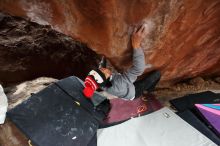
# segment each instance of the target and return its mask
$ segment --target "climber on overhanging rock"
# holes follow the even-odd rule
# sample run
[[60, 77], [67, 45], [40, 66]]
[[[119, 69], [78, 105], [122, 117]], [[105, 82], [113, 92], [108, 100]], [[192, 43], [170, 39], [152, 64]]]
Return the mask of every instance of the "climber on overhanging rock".
[[145, 37], [147, 33], [147, 25], [142, 25], [138, 30], [136, 27], [131, 37], [131, 39], [133, 50], [133, 65], [127, 70], [121, 74], [119, 73], [112, 73], [110, 69], [106, 68], [105, 66], [98, 69], [97, 69], [90, 71], [84, 82], [85, 83], [85, 87], [83, 91], [83, 94], [88, 98], [92, 98], [93, 96], [94, 91], [100, 88], [109, 94], [123, 99], [133, 100], [133, 99], [142, 95], [145, 90], [149, 92], [150, 91], [152, 91], [160, 79], [160, 72], [158, 71], [154, 71], [150, 73], [150, 75], [141, 80], [137, 81], [136, 82], [137, 76], [139, 76], [144, 72], [145, 68], [145, 62], [144, 53], [141, 47], [140, 46], [142, 41]]

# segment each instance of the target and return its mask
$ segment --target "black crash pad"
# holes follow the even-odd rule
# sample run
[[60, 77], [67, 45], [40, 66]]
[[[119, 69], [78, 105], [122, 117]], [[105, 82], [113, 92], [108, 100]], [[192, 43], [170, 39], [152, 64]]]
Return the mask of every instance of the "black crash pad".
[[95, 134], [99, 125], [99, 122], [105, 117], [104, 114], [99, 111], [95, 108], [93, 108], [91, 101], [84, 99], [83, 95], [79, 94], [81, 91], [81, 86], [75, 86], [71, 89], [72, 85], [80, 85], [76, 79], [76, 77], [69, 77], [49, 86], [43, 90], [36, 94], [35, 94], [21, 104], [17, 106], [12, 110], [8, 111], [7, 116], [14, 122], [16, 126], [22, 130], [35, 146], [87, 146], [92, 138]]
[[207, 91], [203, 92], [194, 94], [190, 94], [179, 98], [174, 99], [170, 101], [171, 105], [172, 105], [179, 111], [183, 111], [188, 109], [190, 110], [194, 109], [194, 104], [198, 104], [198, 103], [202, 104], [209, 103], [219, 103], [220, 101], [220, 95], [218, 94], [216, 94], [210, 91]]
[[185, 110], [187, 111], [180, 112], [176, 114], [178, 115], [184, 120], [199, 131], [211, 140], [218, 145], [220, 145], [220, 138], [216, 135], [202, 122], [189, 110]]
[[[105, 105], [104, 107], [99, 103], [105, 101], [106, 97], [101, 96], [101, 95], [96, 92], [94, 93], [93, 98], [93, 102], [89, 99], [85, 98], [82, 91], [84, 87], [77, 77], [72, 76], [67, 78], [66, 78], [54, 83], [61, 89], [75, 101], [79, 102], [82, 107], [94, 116], [97, 120], [102, 121], [103, 119], [107, 114], [110, 108], [110, 102], [109, 105]], [[95, 101], [96, 103], [94, 103]], [[101, 110], [100, 108], [101, 106]], [[97, 102], [96, 101], [97, 99]]]

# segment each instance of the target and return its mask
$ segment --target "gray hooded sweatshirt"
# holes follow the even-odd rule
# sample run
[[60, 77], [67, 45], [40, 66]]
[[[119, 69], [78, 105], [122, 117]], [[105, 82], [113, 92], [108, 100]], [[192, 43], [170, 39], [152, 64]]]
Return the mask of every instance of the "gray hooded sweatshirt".
[[121, 74], [120, 73], [116, 73], [112, 75], [112, 81], [111, 79], [112, 86], [108, 88], [102, 89], [108, 93], [118, 97], [121, 98], [132, 100], [135, 96], [135, 88], [133, 84], [136, 80], [137, 78], [137, 76], [139, 76], [144, 72], [145, 66], [145, 60], [144, 53], [142, 49], [133, 49], [133, 65], [127, 70]]

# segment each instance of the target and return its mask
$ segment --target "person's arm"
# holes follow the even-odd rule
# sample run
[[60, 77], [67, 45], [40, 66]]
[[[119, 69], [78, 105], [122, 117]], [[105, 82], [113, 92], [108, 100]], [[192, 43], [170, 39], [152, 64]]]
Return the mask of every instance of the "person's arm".
[[142, 41], [146, 35], [146, 29], [144, 25], [143, 25], [137, 30], [136, 28], [135, 31], [133, 33], [131, 38], [133, 50], [133, 63], [132, 67], [128, 69], [128, 70], [123, 73], [123, 76], [129, 80], [129, 81], [133, 83], [137, 78], [137, 76], [139, 76], [144, 72], [145, 68], [145, 60], [144, 53], [140, 45]]
[[122, 75], [128, 79], [129, 81], [133, 83], [137, 78], [137, 76], [139, 76], [144, 72], [145, 66], [145, 59], [143, 51], [140, 47], [139, 49], [134, 49], [133, 52], [133, 65], [129, 69], [125, 71]]

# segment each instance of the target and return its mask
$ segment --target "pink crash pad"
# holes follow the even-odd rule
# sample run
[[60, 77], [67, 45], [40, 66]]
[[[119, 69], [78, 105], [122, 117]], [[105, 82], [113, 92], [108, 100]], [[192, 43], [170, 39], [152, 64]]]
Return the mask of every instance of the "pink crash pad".
[[111, 105], [111, 109], [107, 117], [104, 122], [105, 124], [109, 124], [121, 122], [129, 119], [133, 117], [135, 117], [147, 114], [157, 110], [161, 108], [162, 106], [160, 102], [156, 99], [154, 95], [150, 94], [145, 94], [138, 98], [133, 100], [134, 101], [126, 100], [125, 100], [118, 98], [110, 100]]

